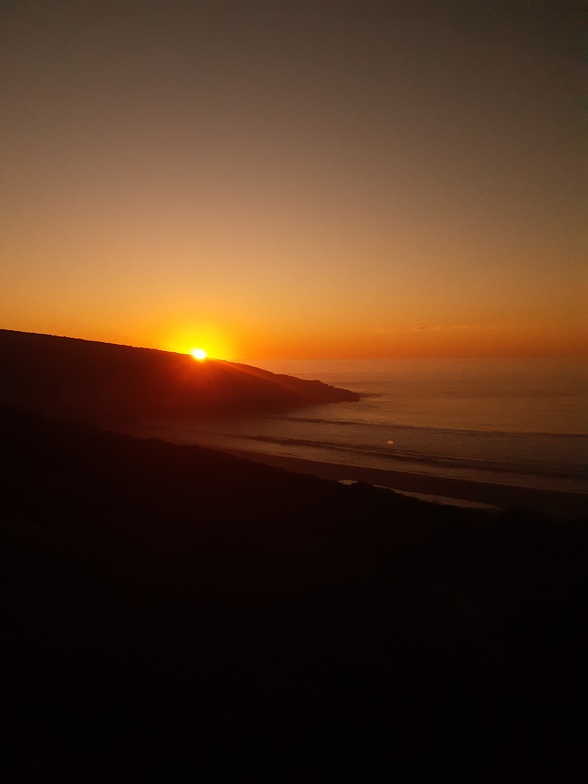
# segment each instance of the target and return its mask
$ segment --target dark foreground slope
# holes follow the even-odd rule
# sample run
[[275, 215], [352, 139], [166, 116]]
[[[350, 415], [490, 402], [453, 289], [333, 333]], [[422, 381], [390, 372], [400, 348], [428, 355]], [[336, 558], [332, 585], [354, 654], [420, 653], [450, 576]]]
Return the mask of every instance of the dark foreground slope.
[[429, 782], [448, 776], [452, 782], [585, 782], [586, 668], [587, 533], [583, 523], [553, 523], [512, 511], [502, 516], [426, 504], [365, 485], [346, 486], [253, 463], [196, 447], [141, 440], [79, 426], [50, 424], [35, 416], [5, 410], [0, 417], [0, 522], [3, 643], [0, 780], [10, 782]]
[[321, 383], [273, 373], [249, 366], [217, 360], [196, 361], [189, 355], [46, 335], [0, 330], [0, 403], [24, 405], [39, 410], [94, 421], [128, 421], [155, 416], [173, 417], [224, 414], [238, 415], [250, 411], [274, 411], [314, 404], [358, 400], [357, 394]]

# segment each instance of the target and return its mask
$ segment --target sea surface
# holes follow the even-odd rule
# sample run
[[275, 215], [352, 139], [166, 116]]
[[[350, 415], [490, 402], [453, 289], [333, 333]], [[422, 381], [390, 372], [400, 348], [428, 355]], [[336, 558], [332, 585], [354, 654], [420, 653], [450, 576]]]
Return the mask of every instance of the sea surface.
[[192, 422], [151, 424], [151, 434], [178, 442], [253, 451], [323, 461], [529, 487], [588, 492], [588, 363], [576, 360], [418, 360], [290, 361], [257, 363], [266, 370], [320, 381], [362, 393], [360, 402], [314, 406], [288, 414], [217, 421], [203, 425]]

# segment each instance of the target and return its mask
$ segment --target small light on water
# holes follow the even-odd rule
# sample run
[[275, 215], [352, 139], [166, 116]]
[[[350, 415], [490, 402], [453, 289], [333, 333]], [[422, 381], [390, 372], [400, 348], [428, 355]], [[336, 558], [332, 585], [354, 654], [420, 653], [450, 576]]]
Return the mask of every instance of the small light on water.
[[394, 444], [394, 441], [393, 440], [389, 440], [387, 441], [388, 445], [390, 445]]

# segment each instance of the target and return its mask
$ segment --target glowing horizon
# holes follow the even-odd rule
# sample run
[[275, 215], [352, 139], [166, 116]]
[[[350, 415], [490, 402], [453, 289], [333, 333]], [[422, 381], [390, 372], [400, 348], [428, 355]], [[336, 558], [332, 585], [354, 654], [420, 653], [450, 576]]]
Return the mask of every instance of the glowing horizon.
[[[146, 340], [139, 337], [127, 337], [99, 332], [95, 334], [72, 334], [62, 331], [19, 328], [15, 331], [32, 332], [130, 346], [155, 349], [190, 355], [198, 360], [211, 359], [239, 362], [294, 360], [393, 359], [445, 359], [572, 358], [588, 358], [587, 346], [578, 336], [563, 347], [554, 341], [546, 339], [540, 346], [536, 346], [529, 335], [521, 331], [514, 340], [511, 333], [503, 337], [503, 343], [494, 340], [485, 344], [480, 341], [469, 343], [465, 340], [458, 344], [450, 345], [441, 341], [435, 351], [431, 342], [426, 339], [419, 344], [415, 342], [396, 346], [396, 350], [386, 350], [376, 344], [369, 350], [352, 352], [343, 341], [315, 345], [312, 349], [303, 350], [297, 346], [291, 346], [289, 351], [266, 344], [263, 350], [254, 348], [247, 352], [212, 351], [201, 347], [193, 348], [194, 342], [188, 348], [185, 341], [174, 344], [168, 341]], [[459, 326], [459, 332], [470, 332], [465, 326]], [[424, 330], [415, 330], [414, 333], [427, 332]], [[13, 328], [0, 325], [4, 330]], [[479, 332], [479, 327], [470, 331]], [[433, 330], [442, 334], [443, 330]]]

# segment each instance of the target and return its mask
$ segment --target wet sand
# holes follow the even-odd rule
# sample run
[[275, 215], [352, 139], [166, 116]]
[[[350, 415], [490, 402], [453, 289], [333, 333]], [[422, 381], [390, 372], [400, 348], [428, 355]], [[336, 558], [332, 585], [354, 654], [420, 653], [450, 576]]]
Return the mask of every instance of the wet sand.
[[575, 493], [513, 486], [422, 474], [307, 460], [298, 458], [238, 450], [223, 450], [233, 455], [298, 473], [310, 474], [324, 479], [358, 481], [403, 492], [486, 505], [503, 509], [514, 507], [529, 507], [546, 516], [565, 519], [588, 518], [588, 493]]

